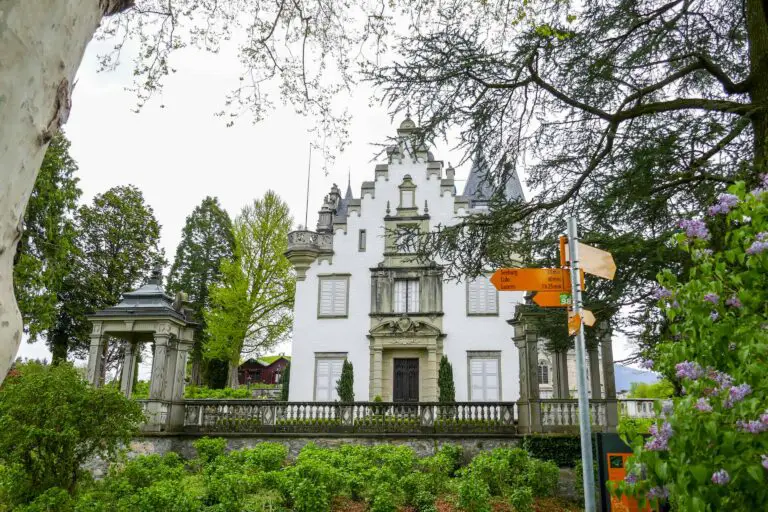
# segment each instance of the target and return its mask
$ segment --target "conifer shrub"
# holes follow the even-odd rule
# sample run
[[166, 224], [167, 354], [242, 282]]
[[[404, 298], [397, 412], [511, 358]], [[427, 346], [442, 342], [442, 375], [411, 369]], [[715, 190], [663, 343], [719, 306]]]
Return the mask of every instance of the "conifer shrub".
[[455, 403], [455, 389], [452, 366], [447, 357], [444, 354], [441, 358], [439, 366], [438, 382], [439, 392], [439, 403]]
[[342, 403], [349, 403], [354, 402], [354, 388], [353, 390], [354, 383], [353, 366], [351, 362], [345, 359], [343, 363], [342, 370], [339, 380], [337, 382], [336, 388], [339, 398]]

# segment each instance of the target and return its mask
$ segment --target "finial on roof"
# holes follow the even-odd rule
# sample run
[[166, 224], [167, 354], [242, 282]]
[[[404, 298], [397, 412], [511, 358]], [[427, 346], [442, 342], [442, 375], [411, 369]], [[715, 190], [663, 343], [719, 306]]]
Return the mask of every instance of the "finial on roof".
[[150, 275], [150, 279], [148, 280], [148, 284], [152, 284], [161, 285], [162, 283], [162, 265], [158, 263], [153, 268]]
[[389, 215], [391, 211], [390, 208], [390, 202], [388, 199], [387, 203], [386, 214]]
[[429, 211], [428, 204], [427, 200], [425, 200], [424, 211], [424, 212], [426, 215]]

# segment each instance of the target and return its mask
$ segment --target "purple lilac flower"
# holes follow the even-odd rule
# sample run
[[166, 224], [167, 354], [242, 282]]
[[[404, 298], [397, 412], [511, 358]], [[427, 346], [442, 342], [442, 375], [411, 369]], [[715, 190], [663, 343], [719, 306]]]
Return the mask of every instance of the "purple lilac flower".
[[706, 398], [699, 398], [696, 403], [694, 407], [698, 410], [702, 412], [710, 412], [713, 410], [712, 407], [709, 402]]
[[762, 466], [767, 470], [768, 470], [768, 455], [764, 455], [761, 455], [762, 462]]
[[645, 449], [651, 451], [662, 451], [668, 449], [668, 442], [673, 433], [671, 425], [667, 421], [664, 421], [660, 430], [656, 424], [650, 425], [649, 432], [653, 437], [646, 442]]
[[767, 426], [768, 426], [768, 413], [765, 413], [760, 416], [760, 421]]
[[761, 253], [768, 249], [768, 241], [755, 241], [746, 251], [747, 254], [753, 255]]
[[726, 470], [722, 469], [712, 474], [712, 482], [717, 485], [727, 485], [730, 481], [730, 477]]
[[638, 476], [637, 475], [633, 473], [628, 473], [625, 478], [625, 482], [631, 485], [635, 484], [638, 480]]
[[717, 294], [713, 293], [707, 293], [704, 297], [703, 301], [709, 302], [712, 304], [718, 304], [719, 300], [719, 296]]
[[666, 298], [673, 296], [672, 295], [671, 291], [663, 287], [656, 287], [652, 293], [653, 297], [658, 300]]
[[706, 226], [702, 220], [683, 220], [679, 222], [679, 227], [685, 230], [686, 236], [691, 239], [708, 239], [710, 235]]
[[738, 197], [732, 194], [725, 193], [718, 196], [718, 202], [714, 205], [708, 209], [710, 215], [727, 214], [731, 209], [737, 205], [739, 201]]
[[768, 232], [761, 232], [756, 235], [756, 240], [761, 242], [765, 242], [768, 241]]
[[768, 425], [763, 424], [761, 421], [755, 420], [746, 421], [738, 420], [736, 423], [737, 428], [742, 431], [753, 434], [757, 434], [762, 432], [768, 430]]
[[668, 416], [672, 414], [673, 410], [673, 403], [670, 401], [665, 401], [662, 406], [662, 411], [661, 411], [664, 416]]
[[731, 399], [735, 402], [739, 402], [743, 400], [752, 390], [750, 385], [746, 384], [741, 384], [741, 385], [730, 388], [729, 394]]
[[716, 311], [712, 311], [710, 314], [710, 318], [712, 321], [716, 321], [719, 317], [719, 313]]
[[654, 361], [651, 359], [644, 359], [640, 361], [639, 365], [641, 368], [648, 369], [652, 369], [654, 365]]
[[754, 190], [751, 193], [756, 196], [767, 191], [768, 191], [768, 174], [764, 174], [761, 176], [761, 180], [759, 186]]
[[667, 499], [669, 496], [669, 490], [665, 487], [653, 487], [648, 491], [647, 495], [648, 499], [659, 499], [659, 500], [663, 499]]
[[734, 296], [733, 296], [732, 297], [726, 300], [725, 304], [728, 306], [736, 308], [740, 308], [743, 306], [738, 297]]
[[676, 374], [678, 378], [687, 378], [693, 380], [700, 378], [703, 374], [703, 370], [699, 364], [694, 362], [684, 361], [686, 362], [679, 363], [675, 366], [676, 370]]
[[710, 375], [710, 379], [711, 378], [718, 384], [721, 389], [728, 388], [732, 385], [732, 377], [725, 373], [717, 371], [713, 371]]

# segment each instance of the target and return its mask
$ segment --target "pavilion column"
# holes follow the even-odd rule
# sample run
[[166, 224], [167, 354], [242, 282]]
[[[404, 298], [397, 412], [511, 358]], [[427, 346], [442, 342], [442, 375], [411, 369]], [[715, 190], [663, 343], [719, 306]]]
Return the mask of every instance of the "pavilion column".
[[614, 363], [612, 349], [612, 330], [607, 322], [601, 322], [599, 328], [601, 332], [600, 339], [600, 348], [602, 356], [602, 360], [604, 395], [606, 402], [606, 416], [607, 430], [610, 432], [615, 432], [618, 425], [618, 404], [616, 396], [616, 391], [614, 369]]
[[598, 348], [599, 347], [595, 346], [587, 349], [590, 378], [590, 390], [592, 399], [601, 399], [602, 397], [600, 373], [600, 364]]
[[126, 397], [130, 398], [132, 394], [133, 383], [136, 369], [137, 347], [135, 342], [130, 340], [125, 342], [123, 365], [121, 381], [121, 391]]
[[568, 354], [568, 350], [561, 350], [553, 352], [553, 398], [560, 399], [570, 399], [570, 392], [568, 380], [568, 367], [567, 362]]
[[541, 411], [540, 394], [538, 378], [538, 332], [532, 315], [526, 311], [524, 306], [519, 306], [515, 318], [508, 322], [514, 327], [514, 335], [513, 339], [518, 350], [519, 360], [520, 398], [518, 402], [518, 425], [520, 433], [532, 433], [541, 431]]
[[89, 357], [87, 371], [87, 379], [90, 384], [96, 387], [100, 387], [101, 383], [101, 376], [103, 371], [104, 359], [105, 337], [103, 333], [101, 333], [99, 328], [94, 327], [94, 333], [90, 337]]
[[184, 429], [185, 409], [184, 396], [187, 358], [194, 345], [194, 340], [180, 340], [176, 343], [175, 354], [174, 370], [168, 387], [172, 389], [172, 393], [170, 397], [171, 403], [171, 410], [169, 426], [169, 430], [176, 431], [180, 431]]
[[166, 430], [169, 414], [169, 409], [168, 398], [170, 394], [167, 392], [169, 376], [167, 375], [169, 347], [171, 343], [171, 334], [167, 331], [161, 333], [155, 332], [154, 337], [155, 345], [150, 382], [149, 399], [147, 405], [147, 411], [148, 419], [144, 429], [152, 431], [162, 431]]

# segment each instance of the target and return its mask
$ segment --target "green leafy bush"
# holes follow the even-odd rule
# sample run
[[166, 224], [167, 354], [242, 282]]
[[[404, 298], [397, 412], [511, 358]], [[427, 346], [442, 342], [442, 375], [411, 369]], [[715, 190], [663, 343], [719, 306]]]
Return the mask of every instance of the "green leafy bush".
[[475, 473], [470, 472], [461, 479], [458, 487], [459, 505], [464, 512], [490, 512], [490, 500], [491, 496], [489, 487], [485, 480]]
[[0, 463], [8, 467], [4, 474], [12, 473], [15, 480], [12, 495], [15, 503], [31, 502], [35, 497], [61, 495], [57, 490], [45, 495], [47, 489], [59, 488], [74, 493], [83, 474], [82, 466], [90, 457], [98, 456], [110, 460], [115, 458], [121, 445], [128, 443], [144, 419], [141, 409], [135, 402], [127, 399], [114, 389], [90, 387], [71, 364], [63, 363], [52, 367], [36, 363], [18, 365], [16, 373], [8, 377], [0, 390]]
[[203, 437], [193, 443], [193, 446], [197, 452], [199, 458], [204, 464], [212, 461], [225, 453], [227, 445], [226, 439], [220, 438], [215, 438]]
[[629, 441], [641, 435], [648, 434], [650, 426], [654, 423], [654, 420], [650, 418], [634, 418], [626, 416], [620, 416], [617, 431], [626, 444], [631, 442]]
[[339, 380], [337, 381], [336, 388], [339, 398], [342, 403], [349, 403], [354, 402], [354, 374], [352, 362], [346, 359], [343, 361], [342, 371]]
[[514, 508], [516, 512], [534, 512], [533, 502], [534, 504], [534, 493], [530, 487], [519, 487], [512, 491], [509, 498], [510, 503]]
[[440, 403], [451, 403], [455, 402], [455, 389], [452, 366], [447, 357], [448, 356], [443, 355], [440, 360], [438, 376], [439, 397], [438, 399]]
[[559, 479], [559, 468], [553, 461], [543, 461], [536, 459], [529, 459], [523, 475], [522, 483], [532, 491], [533, 496], [540, 497], [553, 496], [556, 492]]
[[[572, 435], [529, 435], [524, 438], [522, 446], [533, 457], [543, 460], [550, 460], [556, 463], [560, 467], [572, 467], [574, 463], [581, 455], [581, 446], [579, 437]], [[592, 446], [597, 446], [594, 442]]]

